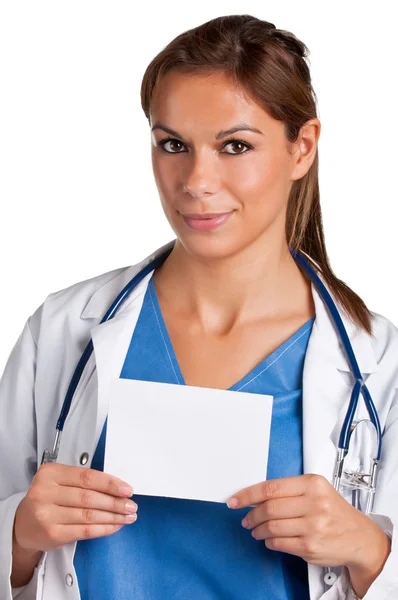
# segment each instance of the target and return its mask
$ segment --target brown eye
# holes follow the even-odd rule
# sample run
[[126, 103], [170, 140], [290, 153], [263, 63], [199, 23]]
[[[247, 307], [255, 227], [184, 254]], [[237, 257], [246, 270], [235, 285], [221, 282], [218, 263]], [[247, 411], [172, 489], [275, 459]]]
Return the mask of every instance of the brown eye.
[[[175, 145], [178, 146], [178, 145], [183, 146], [183, 145], [180, 141], [176, 139], [169, 138], [167, 139], [162, 140], [159, 142], [159, 146], [161, 146], [165, 152], [170, 153], [180, 153], [179, 149], [177, 147], [177, 151], [173, 151], [175, 150]], [[165, 148], [167, 143], [168, 144], [172, 144], [172, 146], [168, 146], [172, 149], [170, 150]]]
[[247, 149], [243, 151], [233, 152], [227, 152], [227, 154], [243, 154], [247, 152], [253, 148], [241, 140], [228, 140], [224, 146], [225, 147], [229, 145], [233, 146], [238, 147], [238, 149], [246, 148]]

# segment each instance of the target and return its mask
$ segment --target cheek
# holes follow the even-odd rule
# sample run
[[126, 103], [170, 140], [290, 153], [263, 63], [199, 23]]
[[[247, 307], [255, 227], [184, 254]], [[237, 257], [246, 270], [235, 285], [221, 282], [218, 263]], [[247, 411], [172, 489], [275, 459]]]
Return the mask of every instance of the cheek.
[[243, 211], [248, 214], [252, 210], [260, 210], [267, 213], [279, 212], [287, 199], [288, 193], [288, 185], [287, 166], [285, 157], [276, 155], [270, 156], [258, 152], [255, 156], [241, 157], [234, 159], [234, 168], [229, 170], [225, 180], [225, 186], [237, 200], [241, 203]]
[[178, 171], [170, 162], [166, 157], [156, 156], [154, 152], [152, 154], [152, 167], [155, 181], [161, 202], [166, 210], [172, 199], [176, 197], [176, 192], [181, 186], [180, 176]]

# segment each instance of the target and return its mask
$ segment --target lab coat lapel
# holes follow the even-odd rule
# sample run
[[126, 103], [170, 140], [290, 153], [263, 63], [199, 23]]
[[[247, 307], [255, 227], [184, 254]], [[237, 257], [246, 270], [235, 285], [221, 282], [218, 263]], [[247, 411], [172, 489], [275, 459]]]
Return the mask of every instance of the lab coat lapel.
[[141, 309], [149, 279], [152, 274], [152, 270], [136, 287], [114, 318], [93, 328], [91, 332], [97, 369], [98, 391], [98, 399], [96, 425], [95, 440], [99, 439], [108, 411], [109, 387], [112, 380], [119, 377]]
[[321, 333], [315, 326], [314, 322], [313, 331], [308, 344], [303, 373], [303, 461], [305, 473], [316, 473], [324, 475], [328, 480], [332, 481], [333, 470], [337, 449], [337, 425], [340, 421], [342, 410], [347, 405], [350, 389], [346, 381], [334, 363], [322, 353], [318, 343]]

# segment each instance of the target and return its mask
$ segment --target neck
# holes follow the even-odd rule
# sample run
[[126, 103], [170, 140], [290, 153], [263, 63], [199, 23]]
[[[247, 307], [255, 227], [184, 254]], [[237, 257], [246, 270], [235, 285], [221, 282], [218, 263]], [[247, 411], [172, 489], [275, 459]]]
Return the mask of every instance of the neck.
[[286, 242], [265, 245], [263, 240], [259, 239], [249, 246], [235, 254], [217, 259], [189, 254], [177, 238], [173, 251], [154, 275], [154, 281], [159, 299], [163, 305], [173, 312], [197, 322], [203, 331], [225, 334], [245, 323], [267, 319], [289, 318], [293, 315], [302, 315], [304, 320], [309, 319], [314, 313], [314, 307], [310, 284], [296, 264], [290, 253]]

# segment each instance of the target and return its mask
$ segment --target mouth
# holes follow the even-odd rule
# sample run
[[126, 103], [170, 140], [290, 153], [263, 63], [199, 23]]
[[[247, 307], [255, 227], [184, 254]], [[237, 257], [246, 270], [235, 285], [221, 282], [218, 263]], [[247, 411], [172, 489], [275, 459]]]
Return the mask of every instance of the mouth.
[[231, 216], [234, 211], [222, 213], [205, 213], [201, 214], [197, 213], [184, 214], [180, 213], [186, 225], [191, 229], [203, 231], [207, 231], [212, 230], [219, 227], [227, 222]]
[[231, 211], [228, 212], [216, 213], [195, 213], [183, 214], [181, 213], [183, 217], [185, 217], [195, 219], [211, 219], [219, 217], [230, 213]]

